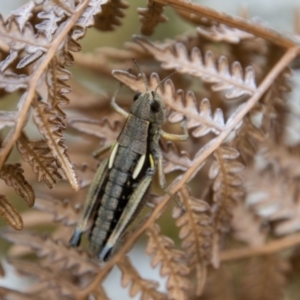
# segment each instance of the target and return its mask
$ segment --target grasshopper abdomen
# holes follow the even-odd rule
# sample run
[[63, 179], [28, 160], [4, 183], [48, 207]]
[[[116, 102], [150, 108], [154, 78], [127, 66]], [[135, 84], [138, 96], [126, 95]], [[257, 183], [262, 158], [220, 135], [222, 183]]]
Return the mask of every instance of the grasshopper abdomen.
[[120, 164], [122, 160], [117, 159], [124, 150], [121, 146], [116, 156], [118, 163], [115, 163], [109, 173], [107, 181], [105, 185], [100, 207], [96, 216], [96, 219], [91, 230], [90, 241], [90, 247], [92, 252], [101, 254], [101, 250], [104, 246], [107, 240], [114, 228], [132, 192], [131, 174], [122, 170], [130, 160], [133, 164], [137, 158], [135, 159], [127, 160], [124, 165]]

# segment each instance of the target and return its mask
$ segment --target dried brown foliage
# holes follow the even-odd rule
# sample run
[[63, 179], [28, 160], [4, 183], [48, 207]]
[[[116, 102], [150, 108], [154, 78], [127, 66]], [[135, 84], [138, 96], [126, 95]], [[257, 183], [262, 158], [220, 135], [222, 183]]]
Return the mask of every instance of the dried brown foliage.
[[[285, 36], [257, 22], [231, 17], [187, 1], [177, 0], [150, 0], [135, 13], [141, 24], [141, 34], [152, 35], [159, 24], [169, 20], [163, 13], [164, 7], [171, 7], [182, 18], [195, 26], [194, 31], [170, 39], [155, 41], [135, 34], [132, 41], [127, 42], [122, 49], [103, 47], [92, 53], [80, 54], [79, 40], [85, 36], [90, 26], [100, 31], [113, 31], [127, 22], [125, 14], [129, 4], [124, 0], [31, 0], [5, 18], [0, 17], [0, 94], [4, 103], [0, 112], [1, 145], [0, 154], [1, 177], [0, 214], [13, 229], [2, 230], [1, 237], [14, 244], [8, 252], [11, 263], [21, 275], [34, 278], [24, 291], [0, 287], [0, 299], [96, 299], [109, 299], [109, 292], [101, 285], [115, 265], [122, 272], [122, 285], [129, 288], [129, 296], [140, 295], [141, 299], [203, 299], [208, 300], [241, 299], [254, 300], [283, 299], [283, 293], [289, 294], [290, 299], [298, 299], [299, 289], [295, 292], [295, 274], [299, 271], [300, 247], [300, 189], [299, 86], [291, 84], [292, 69], [299, 83], [299, 35]], [[164, 233], [164, 213], [171, 200], [170, 193], [153, 198], [151, 212], [125, 236], [119, 248], [107, 263], [101, 264], [91, 257], [85, 247], [72, 250], [67, 243], [78, 218], [86, 190], [98, 165], [91, 153], [101, 146], [110, 145], [117, 137], [125, 120], [110, 109], [109, 103], [116, 81], [120, 81], [130, 89], [119, 94], [117, 101], [128, 110], [132, 102], [133, 92], [143, 92], [145, 88], [142, 76], [132, 68], [132, 58], [136, 58], [147, 78], [149, 87], [154, 90], [159, 82], [173, 70], [177, 73], [160, 85], [157, 91], [166, 103], [168, 122], [164, 125], [168, 131], [180, 132], [180, 122], [186, 119], [190, 135], [186, 143], [163, 143], [164, 170], [168, 177], [168, 189], [182, 205], [173, 207], [173, 236]], [[153, 267], [160, 266], [160, 275], [166, 278], [165, 292], [160, 292], [158, 282], [143, 278], [138, 267], [126, 255], [143, 234], [147, 239], [146, 253], [151, 257]], [[97, 84], [102, 87], [102, 94], [97, 94], [71, 78], [72, 64], [95, 75]], [[21, 215], [11, 194], [12, 190], [34, 208]], [[15, 109], [8, 101], [10, 93], [19, 101]], [[16, 144], [19, 158], [13, 150]]]

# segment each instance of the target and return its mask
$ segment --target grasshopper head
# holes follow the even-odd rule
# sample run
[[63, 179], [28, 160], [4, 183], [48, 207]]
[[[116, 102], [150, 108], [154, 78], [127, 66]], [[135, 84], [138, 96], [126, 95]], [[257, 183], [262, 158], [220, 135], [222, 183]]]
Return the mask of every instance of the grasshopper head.
[[165, 121], [165, 107], [164, 103], [158, 94], [157, 94], [153, 91], [147, 91], [143, 93], [138, 93], [133, 97], [134, 102], [131, 108], [131, 112], [135, 117], [151, 122], [149, 123], [159, 124], [159, 125], [164, 123]]

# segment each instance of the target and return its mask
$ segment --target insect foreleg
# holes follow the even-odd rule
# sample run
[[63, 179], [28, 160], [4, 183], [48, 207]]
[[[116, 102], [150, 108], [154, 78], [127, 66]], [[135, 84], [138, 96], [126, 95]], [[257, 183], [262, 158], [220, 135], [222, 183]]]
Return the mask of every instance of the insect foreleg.
[[160, 133], [163, 138], [174, 141], [183, 141], [187, 140], [189, 136], [188, 132], [186, 132], [183, 134], [171, 134], [166, 132], [162, 130], [161, 129]]
[[105, 180], [107, 171], [108, 159], [105, 159], [100, 165], [91, 184], [85, 200], [83, 209], [79, 218], [77, 225], [73, 234], [69, 242], [71, 246], [76, 247], [80, 244], [81, 236], [86, 229], [88, 221], [97, 202], [99, 193]]
[[106, 244], [102, 250], [99, 254], [98, 258], [103, 261], [107, 259], [107, 257], [114, 246], [132, 219], [136, 212], [142, 200], [150, 186], [153, 176], [155, 171], [154, 168], [149, 168], [146, 172], [144, 177], [135, 189], [133, 193], [129, 199], [127, 204], [123, 211], [121, 216]]
[[122, 86], [122, 84], [120, 84], [119, 88], [117, 90], [111, 100], [111, 103], [110, 104], [113, 109], [118, 113], [125, 118], [127, 118], [129, 114], [122, 108], [116, 103], [116, 97], [119, 91]]
[[171, 134], [166, 132], [161, 129], [160, 131], [160, 135], [164, 138], [169, 140], [178, 141], [183, 141], [187, 140], [189, 136], [186, 120], [185, 120], [182, 126], [184, 133], [182, 134]]

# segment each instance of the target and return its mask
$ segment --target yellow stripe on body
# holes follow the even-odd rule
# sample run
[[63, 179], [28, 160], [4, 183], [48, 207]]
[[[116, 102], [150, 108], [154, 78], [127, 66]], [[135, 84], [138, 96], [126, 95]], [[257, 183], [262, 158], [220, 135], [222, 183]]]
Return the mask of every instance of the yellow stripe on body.
[[108, 170], [109, 169], [111, 169], [113, 165], [114, 160], [118, 149], [119, 143], [118, 145], [117, 141], [113, 147], [112, 153], [111, 154], [109, 158]]

